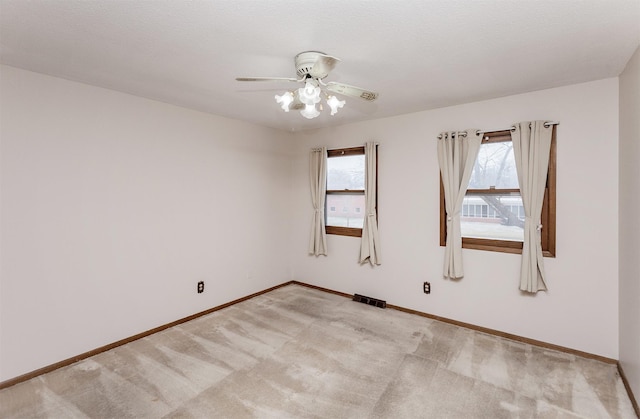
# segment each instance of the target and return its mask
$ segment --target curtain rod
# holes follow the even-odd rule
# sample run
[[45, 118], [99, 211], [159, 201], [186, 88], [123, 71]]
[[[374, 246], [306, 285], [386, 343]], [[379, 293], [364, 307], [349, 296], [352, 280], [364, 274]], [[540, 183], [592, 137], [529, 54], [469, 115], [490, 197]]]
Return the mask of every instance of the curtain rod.
[[[366, 146], [366, 142], [364, 145], [360, 146], [347, 147], [333, 148], [327, 149], [327, 151], [339, 150], [345, 148], [355, 148], [364, 147]], [[381, 144], [378, 142], [374, 142], [375, 145], [378, 146]], [[316, 149], [311, 149], [315, 151]], [[322, 149], [317, 149], [317, 150], [321, 150]]]
[[[545, 121], [543, 125], [544, 125], [545, 128], [548, 128], [553, 125], [558, 125], [561, 123], [557, 121]], [[483, 134], [487, 132], [500, 131], [502, 130], [494, 130], [492, 131], [477, 131], [477, 134]], [[512, 132], [514, 132], [516, 128], [513, 124], [509, 129]], [[528, 125], [531, 127], [531, 124]]]
[[[557, 121], [547, 121], [543, 124], [545, 128], [548, 128], [553, 125], [558, 125], [561, 123]], [[502, 131], [506, 131], [506, 129], [501, 129], [503, 130], [482, 131], [480, 130], [476, 131], [476, 135], [482, 135], [488, 132]], [[516, 127], [512, 125], [508, 130], [513, 132], [514, 130], [515, 132]], [[467, 136], [466, 132], [463, 132], [458, 135], [462, 137], [463, 137]], [[441, 139], [442, 139], [442, 134], [441, 134], [436, 138]]]

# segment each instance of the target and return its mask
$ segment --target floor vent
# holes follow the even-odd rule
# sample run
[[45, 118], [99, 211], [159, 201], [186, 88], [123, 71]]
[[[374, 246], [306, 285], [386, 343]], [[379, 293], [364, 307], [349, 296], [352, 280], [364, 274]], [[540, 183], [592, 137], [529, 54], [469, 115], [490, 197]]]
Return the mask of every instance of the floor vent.
[[386, 308], [386, 301], [373, 298], [357, 294], [354, 294], [353, 299], [353, 301], [359, 302], [373, 306], [381, 308]]

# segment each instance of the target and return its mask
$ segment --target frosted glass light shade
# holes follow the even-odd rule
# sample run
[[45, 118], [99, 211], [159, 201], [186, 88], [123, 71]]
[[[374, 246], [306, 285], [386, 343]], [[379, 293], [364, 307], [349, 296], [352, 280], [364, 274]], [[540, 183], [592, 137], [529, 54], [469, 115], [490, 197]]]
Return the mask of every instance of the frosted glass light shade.
[[308, 119], [312, 119], [320, 115], [320, 112], [316, 109], [315, 104], [311, 104], [311, 105], [307, 104], [304, 109], [300, 111], [301, 115], [306, 118]]
[[306, 105], [314, 105], [320, 101], [320, 91], [321, 91], [320, 87], [314, 86], [311, 82], [307, 81], [304, 88], [298, 88], [298, 97], [301, 102]]
[[275, 95], [275, 99], [277, 103], [281, 104], [282, 109], [286, 112], [289, 112], [289, 107], [292, 102], [293, 102], [294, 98], [292, 93], [290, 92], [285, 92], [282, 96]]
[[339, 108], [341, 108], [347, 103], [343, 100], [341, 101], [334, 96], [330, 96], [327, 100], [327, 104], [330, 106], [331, 110], [331, 114], [332, 116], [336, 114]]

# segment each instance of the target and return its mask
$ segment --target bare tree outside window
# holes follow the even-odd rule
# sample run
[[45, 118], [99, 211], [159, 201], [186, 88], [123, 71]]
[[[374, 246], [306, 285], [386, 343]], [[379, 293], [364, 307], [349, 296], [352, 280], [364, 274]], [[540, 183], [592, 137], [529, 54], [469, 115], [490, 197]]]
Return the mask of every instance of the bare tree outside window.
[[461, 226], [462, 236], [479, 238], [522, 241], [524, 233], [524, 215], [520, 217], [522, 202], [520, 195], [512, 141], [489, 142], [487, 136], [480, 148], [463, 205], [473, 209], [463, 213], [461, 219]]

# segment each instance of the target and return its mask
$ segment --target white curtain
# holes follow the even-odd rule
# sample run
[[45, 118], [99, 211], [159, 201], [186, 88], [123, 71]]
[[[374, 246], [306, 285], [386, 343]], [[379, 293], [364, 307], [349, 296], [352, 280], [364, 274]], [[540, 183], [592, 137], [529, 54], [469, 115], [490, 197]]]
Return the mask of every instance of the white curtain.
[[310, 181], [313, 210], [314, 208], [308, 252], [316, 256], [321, 255], [327, 255], [326, 235], [324, 214], [326, 187], [326, 171], [327, 151], [326, 147], [316, 149], [312, 149], [310, 153]]
[[520, 290], [532, 293], [546, 289], [545, 277], [540, 232], [543, 227], [540, 222], [549, 162], [549, 158], [553, 129], [553, 125], [545, 125], [545, 121], [526, 121], [515, 124], [511, 130], [516, 166], [525, 215], [524, 236], [520, 283]]
[[443, 276], [449, 278], [460, 278], [464, 276], [462, 260], [462, 241], [460, 223], [460, 213], [463, 201], [482, 140], [478, 130], [469, 130], [460, 132], [443, 132], [438, 137], [438, 157], [444, 190], [446, 215], [446, 243]]
[[360, 263], [364, 263], [368, 260], [371, 265], [381, 265], [380, 243], [378, 231], [376, 208], [376, 198], [377, 148], [375, 142], [367, 142], [365, 145], [365, 217], [362, 232], [362, 236], [360, 254]]

